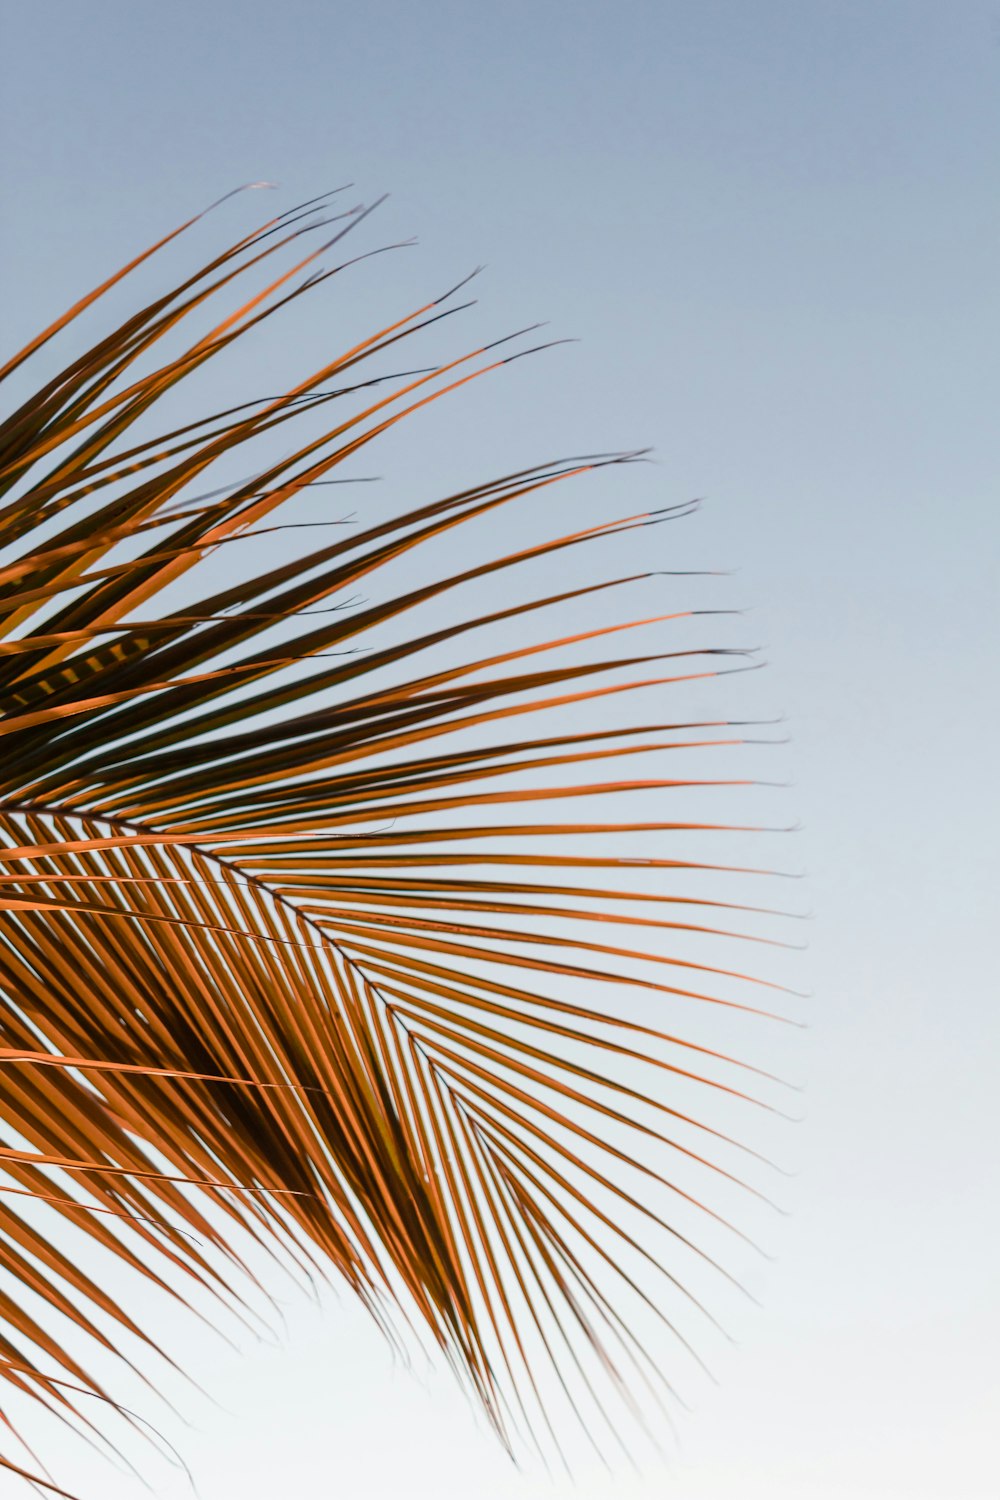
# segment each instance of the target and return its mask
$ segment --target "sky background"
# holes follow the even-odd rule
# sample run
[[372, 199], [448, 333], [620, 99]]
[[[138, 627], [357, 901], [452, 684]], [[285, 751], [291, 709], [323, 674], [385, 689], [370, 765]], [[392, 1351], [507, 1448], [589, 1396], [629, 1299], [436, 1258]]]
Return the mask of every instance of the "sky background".
[[[504, 0], [495, 4], [313, 0], [148, 3], [5, 5], [0, 43], [5, 343], [18, 343], [133, 252], [231, 187], [256, 178], [279, 182], [278, 209], [348, 179], [361, 199], [387, 192], [376, 240], [419, 235], [420, 248], [373, 263], [331, 321], [303, 324], [297, 369], [353, 324], [393, 315], [487, 261], [469, 331], [496, 336], [540, 318], [579, 343], [529, 361], [388, 442], [374, 470], [427, 491], [564, 454], [653, 445], [658, 460], [581, 504], [616, 511], [706, 497], [677, 545], [686, 565], [739, 570], [727, 581], [705, 580], [712, 602], [754, 606], [751, 632], [770, 662], [732, 701], [788, 716], [792, 743], [779, 751], [784, 817], [805, 824], [790, 862], [809, 871], [810, 949], [799, 965], [812, 1029], [783, 1060], [806, 1085], [805, 1117], [782, 1147], [795, 1169], [758, 1310], [740, 1316], [739, 1348], [721, 1357], [666, 1466], [610, 1477], [584, 1464], [576, 1486], [510, 1465], [446, 1375], [399, 1373], [359, 1309], [329, 1294], [322, 1313], [292, 1298], [284, 1348], [246, 1347], [240, 1357], [185, 1328], [183, 1351], [225, 1410], [188, 1402], [197, 1431], [172, 1427], [205, 1500], [436, 1497], [724, 1500], [985, 1500], [1000, 1493], [996, 1161], [997, 616], [996, 397], [1000, 5], [972, 0], [689, 0]], [[133, 1500], [144, 1491], [74, 1448], [72, 1482], [86, 1500]], [[197, 243], [212, 246], [264, 215], [238, 199]], [[191, 1493], [184, 1480], [156, 1472], [164, 1500]], [[281, 378], [263, 356], [252, 377]]]

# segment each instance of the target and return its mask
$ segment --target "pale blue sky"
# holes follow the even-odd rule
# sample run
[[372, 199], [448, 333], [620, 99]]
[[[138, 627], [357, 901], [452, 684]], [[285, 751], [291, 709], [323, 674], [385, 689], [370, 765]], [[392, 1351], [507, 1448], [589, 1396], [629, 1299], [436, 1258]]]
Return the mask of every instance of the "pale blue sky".
[[[1000, 4], [941, 0], [505, 0], [501, 3], [173, 0], [172, 4], [34, 2], [5, 8], [0, 49], [5, 337], [16, 343], [145, 242], [240, 181], [276, 179], [281, 207], [350, 178], [363, 198], [389, 191], [375, 239], [420, 235], [420, 245], [358, 280], [348, 319], [401, 310], [488, 261], [469, 329], [498, 335], [540, 317], [581, 342], [511, 372], [386, 444], [373, 470], [430, 490], [561, 454], [653, 444], [660, 464], [615, 480], [612, 509], [708, 498], [682, 540], [687, 564], [740, 569], [711, 601], [748, 605], [771, 665], [729, 701], [788, 714], [795, 741], [779, 753], [786, 814], [807, 824], [794, 857], [810, 869], [811, 948], [798, 973], [813, 990], [810, 1035], [786, 1061], [807, 1083], [807, 1119], [786, 1146], [798, 1169], [761, 1300], [681, 1434], [669, 1470], [608, 1477], [582, 1470], [583, 1500], [986, 1500], [1000, 1492], [997, 1452], [996, 1115], [996, 796], [997, 490], [996, 397]], [[559, 1500], [570, 1488], [510, 1466], [447, 1379], [397, 1374], [359, 1310], [330, 1296], [323, 1316], [293, 1300], [287, 1348], [234, 1354], [185, 1329], [184, 1352], [228, 1412], [186, 1404], [200, 1431], [174, 1429], [205, 1500], [484, 1496], [486, 1500]], [[86, 1500], [135, 1500], [143, 1491], [74, 1448], [71, 1478]], [[326, 345], [319, 321], [290, 353], [297, 369]], [[237, 205], [217, 233], [254, 221], [258, 203]], [[163, 1500], [191, 1493], [184, 1481], [156, 1470]]]

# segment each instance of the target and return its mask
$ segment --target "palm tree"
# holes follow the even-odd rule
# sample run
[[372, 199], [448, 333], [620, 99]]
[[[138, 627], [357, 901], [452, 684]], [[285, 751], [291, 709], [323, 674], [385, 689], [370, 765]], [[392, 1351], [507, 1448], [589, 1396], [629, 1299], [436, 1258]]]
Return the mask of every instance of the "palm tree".
[[[319, 249], [301, 249], [334, 218], [328, 195], [269, 219], [41, 381], [27, 386], [24, 366], [195, 219], [137, 257], [10, 359], [0, 377], [23, 395], [0, 427], [0, 921], [0, 1093], [3, 1123], [0, 1266], [31, 1297], [0, 1295], [0, 1372], [12, 1388], [89, 1429], [85, 1397], [113, 1398], [32, 1307], [57, 1313], [106, 1350], [122, 1335], [154, 1342], [64, 1248], [68, 1226], [179, 1299], [195, 1284], [230, 1296], [242, 1249], [255, 1240], [302, 1270], [333, 1268], [390, 1331], [401, 1307], [471, 1384], [505, 1442], [544, 1423], [534, 1372], [550, 1355], [576, 1410], [604, 1372], [604, 1402], [666, 1379], [628, 1328], [620, 1297], [653, 1307], [665, 1321], [686, 1290], [651, 1236], [708, 1259], [655, 1196], [671, 1179], [656, 1150], [716, 1181], [741, 1175], [720, 1162], [733, 1141], [676, 1100], [696, 1086], [708, 1101], [755, 1095], [742, 1064], [645, 1020], [628, 997], [686, 997], [706, 1005], [768, 1011], [754, 995], [725, 999], [725, 985], [762, 982], [647, 945], [728, 926], [734, 905], [639, 888], [651, 872], [713, 869], [706, 861], [666, 857], [674, 821], [600, 821], [592, 799], [692, 778], [621, 779], [620, 762], [684, 745], [739, 742], [729, 725], [609, 718], [633, 689], [715, 675], [734, 666], [715, 648], [639, 652], [626, 644], [633, 621], [606, 622], [609, 591], [645, 574], [523, 597], [509, 590], [536, 563], [685, 511], [681, 507], [527, 544], [520, 527], [555, 484], [638, 456], [611, 454], [529, 468], [387, 516], [320, 533], [314, 551], [240, 571], [240, 541], [284, 530], [272, 517], [404, 417], [518, 356], [505, 341], [425, 371], [367, 377], [368, 362], [452, 311], [455, 294], [439, 297], [330, 360], [284, 393], [181, 421], [161, 417], [177, 387], [268, 319], [345, 268], [319, 264], [368, 210], [350, 210]], [[291, 452], [222, 487], [208, 473], [255, 438], [298, 432]], [[501, 514], [511, 539], [500, 556], [435, 552], [458, 528]], [[594, 628], [567, 636], [536, 624], [551, 610], [592, 601]], [[203, 327], [242, 276], [253, 292]], [[0, 1465], [60, 1495], [54, 1480], [1, 1457]], [[479, 654], [477, 633], [501, 628], [507, 648]], [[574, 797], [586, 803], [584, 821], [559, 820]], [[487, 601], [478, 615], [450, 608], [457, 597]], [[642, 1278], [655, 1261], [664, 1279], [656, 1296]], [[574, 715], [590, 704], [602, 717], [587, 728]], [[573, 651], [608, 638], [605, 656]]]

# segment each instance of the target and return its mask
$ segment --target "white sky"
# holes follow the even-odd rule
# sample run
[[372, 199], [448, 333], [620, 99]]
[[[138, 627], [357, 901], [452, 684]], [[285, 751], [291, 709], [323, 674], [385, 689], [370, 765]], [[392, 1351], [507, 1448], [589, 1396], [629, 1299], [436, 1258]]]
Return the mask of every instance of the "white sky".
[[[347, 304], [330, 299], [331, 335], [436, 293], [481, 260], [489, 262], [469, 336], [498, 335], [540, 317], [581, 344], [513, 367], [504, 382], [392, 437], [367, 470], [427, 493], [564, 453], [654, 444], [660, 464], [581, 501], [588, 515], [707, 496], [709, 504], [683, 535], [684, 566], [739, 568], [724, 602], [755, 605], [751, 633], [767, 647], [770, 669], [724, 701], [788, 715], [793, 736], [776, 770], [795, 777], [781, 816], [805, 821], [793, 862], [808, 865], [810, 1032], [780, 1059], [806, 1086], [806, 1119], [782, 1148], [797, 1172], [769, 1241], [780, 1257], [758, 1286], [764, 1309], [741, 1316], [739, 1349], [716, 1362], [720, 1388], [702, 1392], [668, 1467], [635, 1475], [583, 1469], [576, 1488], [510, 1465], [446, 1374], [403, 1375], [358, 1309], [329, 1295], [321, 1311], [292, 1298], [285, 1347], [228, 1349], [185, 1326], [176, 1333], [182, 1357], [225, 1410], [187, 1398], [195, 1432], [156, 1418], [183, 1450], [203, 1500], [482, 1496], [487, 1500], [648, 1500], [985, 1500], [1000, 1493], [995, 1441], [997, 1398], [996, 978], [996, 592], [997, 104], [1000, 10], [977, 0], [699, 0], [500, 0], [499, 4], [226, 0], [155, 7], [109, 0], [74, 6], [38, 0], [6, 14], [0, 48], [5, 324], [16, 343], [154, 235], [242, 180], [278, 179], [282, 206], [352, 177], [362, 197], [389, 191], [377, 238], [421, 235], [421, 247], [357, 280]], [[134, 1500], [145, 1491], [73, 1446], [59, 1475], [88, 1500]], [[297, 370], [328, 347], [319, 321], [287, 355]], [[186, 1480], [158, 1467], [151, 1477], [164, 1500], [190, 1494]], [[237, 207], [217, 232], [255, 221], [256, 205]], [[282, 379], [265, 361], [250, 375]]]

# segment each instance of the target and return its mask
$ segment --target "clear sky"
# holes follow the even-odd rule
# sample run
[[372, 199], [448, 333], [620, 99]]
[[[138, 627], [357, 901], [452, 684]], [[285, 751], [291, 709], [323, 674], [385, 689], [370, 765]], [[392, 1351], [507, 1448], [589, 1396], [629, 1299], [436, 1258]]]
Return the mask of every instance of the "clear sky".
[[[27, 335], [134, 250], [229, 188], [253, 178], [280, 182], [280, 208], [348, 178], [370, 199], [387, 190], [379, 237], [420, 236], [420, 247], [358, 282], [356, 316], [403, 307], [488, 261], [471, 327], [502, 333], [540, 317], [581, 343], [512, 367], [503, 384], [392, 440], [376, 467], [433, 488], [562, 454], [652, 444], [660, 461], [613, 492], [630, 509], [706, 496], [682, 544], [690, 565], [738, 569], [724, 602], [748, 604], [771, 665], [754, 680], [754, 706], [787, 714], [794, 742], [780, 752], [786, 815], [805, 822], [793, 859], [808, 868], [810, 1032], [790, 1063], [807, 1084], [805, 1119], [785, 1145], [797, 1168], [761, 1301], [681, 1431], [669, 1468], [610, 1477], [584, 1467], [576, 1492], [585, 1500], [986, 1500], [1000, 1494], [996, 1175], [997, 603], [997, 275], [1000, 7], [991, 0], [450, 0], [176, 0], [159, 6], [123, 0], [5, 5], [0, 52], [4, 341]], [[230, 1351], [185, 1329], [182, 1352], [226, 1410], [187, 1401], [196, 1432], [172, 1428], [205, 1500], [563, 1497], [570, 1486], [509, 1464], [447, 1377], [396, 1373], [360, 1310], [329, 1295], [323, 1314], [292, 1298], [286, 1347]], [[143, 1490], [74, 1448], [72, 1479], [86, 1500], [136, 1500]], [[156, 1469], [163, 1500], [191, 1493], [184, 1479]], [[254, 222], [256, 205], [236, 207], [217, 232]], [[302, 364], [325, 337], [313, 327]]]

